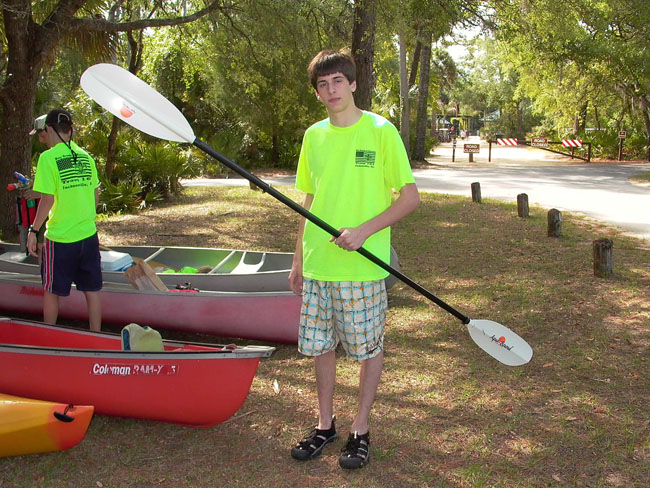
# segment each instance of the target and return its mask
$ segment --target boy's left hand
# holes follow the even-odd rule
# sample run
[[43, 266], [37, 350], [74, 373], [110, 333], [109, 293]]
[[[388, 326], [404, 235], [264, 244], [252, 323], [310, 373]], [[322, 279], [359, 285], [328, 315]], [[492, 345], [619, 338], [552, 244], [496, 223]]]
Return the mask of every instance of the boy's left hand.
[[350, 251], [355, 251], [361, 247], [367, 238], [367, 236], [358, 228], [344, 228], [338, 231], [342, 234], [337, 238], [333, 237], [329, 240], [343, 249]]

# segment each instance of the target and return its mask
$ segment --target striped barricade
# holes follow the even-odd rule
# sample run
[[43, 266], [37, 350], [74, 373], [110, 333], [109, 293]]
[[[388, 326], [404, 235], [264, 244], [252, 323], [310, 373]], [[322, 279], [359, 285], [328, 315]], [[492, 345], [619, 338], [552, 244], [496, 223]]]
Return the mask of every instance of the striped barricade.
[[565, 147], [582, 147], [582, 141], [580, 140], [564, 139], [566, 140], [562, 140], [562, 146]]
[[498, 138], [497, 141], [497, 145], [506, 146], [517, 146], [518, 142], [516, 138]]

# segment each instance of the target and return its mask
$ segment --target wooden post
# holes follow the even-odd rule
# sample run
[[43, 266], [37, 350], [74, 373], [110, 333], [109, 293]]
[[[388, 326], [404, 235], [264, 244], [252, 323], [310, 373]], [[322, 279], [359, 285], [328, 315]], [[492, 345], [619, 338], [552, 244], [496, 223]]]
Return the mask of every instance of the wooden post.
[[623, 159], [623, 144], [624, 138], [623, 138], [619, 136], [619, 140], [618, 157], [618, 161], [622, 161]]
[[593, 259], [594, 275], [601, 278], [609, 278], [613, 273], [612, 257], [613, 241], [610, 239], [599, 239], [593, 241]]
[[529, 210], [528, 195], [524, 193], [517, 195], [517, 200], [518, 216], [522, 218], [529, 218]]
[[561, 212], [556, 209], [550, 209], [547, 215], [547, 235], [550, 237], [561, 237], [562, 227]]
[[475, 183], [471, 183], [472, 199], [472, 201], [477, 203], [481, 203], [482, 199], [481, 198], [481, 192], [480, 183], [478, 182], [473, 182]]

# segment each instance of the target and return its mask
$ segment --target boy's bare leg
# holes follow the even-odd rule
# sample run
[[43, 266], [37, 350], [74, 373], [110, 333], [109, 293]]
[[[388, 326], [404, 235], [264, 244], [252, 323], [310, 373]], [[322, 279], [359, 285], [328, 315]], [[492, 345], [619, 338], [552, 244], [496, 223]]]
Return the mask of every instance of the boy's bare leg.
[[59, 297], [51, 292], [45, 291], [44, 290], [43, 310], [43, 322], [50, 324], [56, 324], [58, 316], [59, 306]]
[[369, 431], [369, 417], [371, 408], [374, 402], [383, 367], [383, 358], [384, 354], [382, 350], [378, 355], [370, 359], [361, 361], [360, 372], [359, 395], [359, 409], [350, 430], [352, 432], [358, 432], [361, 436]]
[[98, 292], [84, 292], [87, 304], [89, 317], [90, 330], [98, 332], [101, 330], [101, 300]]
[[331, 427], [331, 422], [333, 414], [333, 396], [336, 374], [336, 356], [335, 351], [331, 351], [322, 355], [315, 357], [315, 365], [317, 389], [319, 405], [319, 420], [318, 429], [327, 430]]

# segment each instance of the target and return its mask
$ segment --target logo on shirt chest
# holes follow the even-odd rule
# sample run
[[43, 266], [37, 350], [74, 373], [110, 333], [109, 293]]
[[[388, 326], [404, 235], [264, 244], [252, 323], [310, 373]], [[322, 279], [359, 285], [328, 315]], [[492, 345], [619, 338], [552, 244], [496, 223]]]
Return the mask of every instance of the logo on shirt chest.
[[374, 168], [376, 156], [376, 152], [368, 150], [356, 150], [355, 159], [355, 167], [360, 168]]
[[76, 157], [70, 156], [64, 156], [56, 158], [56, 163], [64, 190], [65, 189], [81, 186], [89, 186], [92, 179], [92, 167], [89, 158], [84, 154], [77, 154]]

